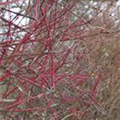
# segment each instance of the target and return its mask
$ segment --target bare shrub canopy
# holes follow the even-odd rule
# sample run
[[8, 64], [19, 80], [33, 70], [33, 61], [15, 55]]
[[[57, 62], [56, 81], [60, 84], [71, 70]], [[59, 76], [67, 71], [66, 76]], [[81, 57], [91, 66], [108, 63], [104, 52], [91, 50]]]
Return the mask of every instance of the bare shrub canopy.
[[118, 9], [118, 2], [109, 2], [76, 1], [38, 0], [18, 0], [10, 1], [0, 1], [0, 97], [0, 110], [3, 116], [15, 119], [17, 118], [30, 119], [36, 118], [42, 120], [65, 120], [69, 119], [72, 120], [91, 119], [97, 111], [104, 115], [108, 114], [101, 105], [101, 99], [98, 94], [101, 89], [98, 85], [104, 76], [104, 68], [105, 64], [104, 61], [109, 59], [107, 50], [103, 47], [104, 51], [102, 53], [100, 46], [109, 41], [108, 36], [118, 35], [119, 31], [119, 26], [118, 13], [112, 11], [113, 8]]

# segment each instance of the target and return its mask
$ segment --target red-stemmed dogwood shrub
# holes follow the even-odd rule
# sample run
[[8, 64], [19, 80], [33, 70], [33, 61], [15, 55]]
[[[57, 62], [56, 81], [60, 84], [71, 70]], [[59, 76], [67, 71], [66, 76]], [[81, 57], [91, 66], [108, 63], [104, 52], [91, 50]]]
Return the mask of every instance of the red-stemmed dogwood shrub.
[[89, 120], [94, 111], [98, 110], [102, 111], [100, 106], [95, 97], [97, 91], [97, 87], [99, 83], [101, 76], [101, 71], [94, 71], [93, 67], [88, 65], [88, 56], [91, 51], [92, 47], [86, 47], [87, 42], [91, 42], [93, 46], [100, 41], [92, 39], [86, 39], [105, 32], [103, 29], [97, 29], [91, 28], [89, 24], [95, 19], [89, 17], [85, 19], [76, 12], [78, 8], [78, 2], [74, 0], [66, 4], [65, 1], [60, 2], [59, 0], [15, 0], [8, 1], [0, 2], [1, 7], [0, 10], [0, 20], [1, 24], [0, 33], [0, 87], [0, 108], [1, 114], [5, 115], [11, 119], [16, 119], [27, 120], [34, 116], [33, 119], [48, 120], [79, 120], [84, 119], [88, 112], [89, 116]]

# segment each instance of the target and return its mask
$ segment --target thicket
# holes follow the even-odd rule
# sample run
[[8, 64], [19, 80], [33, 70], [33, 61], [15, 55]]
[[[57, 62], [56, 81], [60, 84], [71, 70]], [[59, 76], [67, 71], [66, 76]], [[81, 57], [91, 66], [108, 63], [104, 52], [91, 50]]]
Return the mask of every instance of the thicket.
[[0, 119], [7, 120], [60, 120], [100, 120], [107, 119], [112, 120], [116, 118], [119, 119], [119, 110], [118, 106], [120, 97], [117, 97], [119, 93], [119, 47], [120, 43], [119, 38], [119, 4], [115, 1], [100, 1], [96, 2], [92, 1], [81, 1], [73, 0], [69, 1], [53, 0], [18, 0], [10, 1], [6, 1], [0, 2], [0, 75]]

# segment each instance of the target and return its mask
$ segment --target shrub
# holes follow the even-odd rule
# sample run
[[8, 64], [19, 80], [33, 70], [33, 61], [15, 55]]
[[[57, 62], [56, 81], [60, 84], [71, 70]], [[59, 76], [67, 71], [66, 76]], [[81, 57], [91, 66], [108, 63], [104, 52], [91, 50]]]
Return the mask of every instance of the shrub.
[[[80, 3], [76, 1], [72, 1], [68, 3], [58, 1], [54, 0], [47, 0], [23, 1], [15, 0], [17, 1], [1, 2], [0, 5], [4, 5], [1, 9], [0, 17], [1, 21], [1, 27], [0, 56], [0, 79], [1, 83], [0, 94], [1, 95], [0, 106], [2, 115], [12, 119], [33, 119], [33, 118], [45, 120], [78, 120], [83, 119], [85, 114], [89, 120], [96, 110], [97, 110], [103, 113], [104, 112], [96, 98], [96, 94], [98, 85], [102, 75], [100, 70], [98, 71], [89, 63], [91, 52], [94, 48], [94, 47], [98, 42], [98, 40], [92, 40], [93, 37], [99, 35], [107, 33], [105, 29], [91, 27], [91, 25], [95, 19], [92, 18], [97, 14], [93, 14], [93, 17], [89, 17], [88, 13], [84, 11], [81, 16], [77, 11]], [[85, 16], [85, 12], [87, 15]]]

